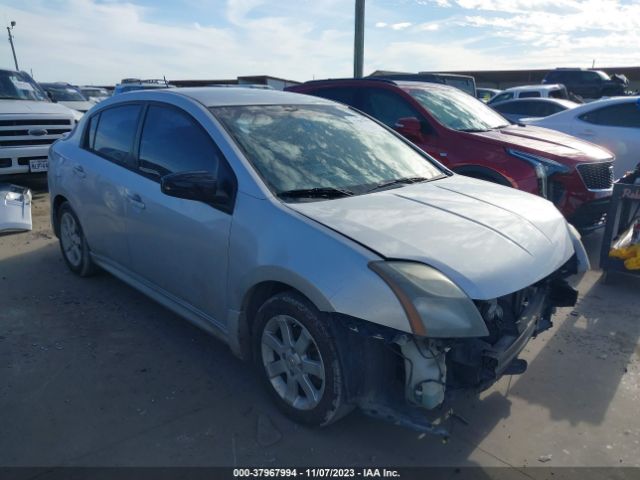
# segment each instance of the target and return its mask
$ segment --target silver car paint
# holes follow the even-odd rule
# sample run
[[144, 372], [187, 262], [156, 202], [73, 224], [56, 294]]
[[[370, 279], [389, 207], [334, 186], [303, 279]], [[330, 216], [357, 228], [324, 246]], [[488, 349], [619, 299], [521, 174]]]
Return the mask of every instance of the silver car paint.
[[[407, 332], [411, 330], [403, 309], [387, 285], [366, 265], [391, 251], [398, 258], [428, 258], [445, 272], [449, 252], [438, 260], [416, 252], [428, 244], [443, 240], [452, 252], [460, 252], [460, 244], [439, 230], [437, 237], [427, 215], [421, 214], [422, 229], [411, 232], [401, 241], [382, 231], [377, 239], [371, 230], [360, 245], [353, 229], [344, 231], [322, 225], [322, 219], [314, 220], [314, 209], [330, 208], [334, 201], [288, 205], [273, 197], [237, 146], [205, 107], [218, 104], [295, 103], [332, 103], [320, 99], [294, 94], [245, 90], [226, 89], [216, 92], [193, 89], [132, 92], [108, 99], [92, 109], [69, 139], [55, 143], [50, 156], [50, 191], [53, 201], [60, 195], [69, 200], [83, 225], [94, 214], [111, 217], [112, 235], [121, 236], [116, 242], [125, 242], [117, 248], [130, 253], [119, 261], [109, 255], [109, 246], [101, 245], [102, 253], [95, 252], [95, 260], [114, 274], [195, 323], [224, 339], [238, 352], [244, 300], [253, 287], [265, 281], [283, 282], [303, 293], [321, 310], [339, 312]], [[196, 202], [166, 197], [160, 193], [159, 185], [78, 148], [85, 121], [93, 111], [123, 102], [136, 100], [164, 102], [186, 110], [207, 130], [232, 166], [238, 180], [238, 193], [233, 217]], [[505, 290], [506, 283], [497, 273], [507, 274], [510, 293], [528, 285], [531, 278], [549, 275], [572, 254], [571, 239], [565, 219], [537, 197], [505, 188], [499, 193], [516, 214], [511, 217], [512, 225], [503, 232], [495, 230], [507, 225], [503, 222], [495, 227], [474, 228], [473, 245], [481, 248], [485, 241], [494, 246], [518, 242], [512, 239], [536, 230], [540, 232], [529, 247], [534, 256], [528, 259], [516, 246], [500, 253], [503, 258], [483, 262], [488, 271], [482, 280], [500, 285], [472, 285], [477, 268], [469, 258], [467, 270], [463, 261], [456, 267], [461, 285], [467, 277], [466, 289], [480, 297]], [[87, 189], [100, 184], [100, 180], [110, 184], [93, 189], [102, 197], [103, 209], [89, 215], [85, 210], [85, 196], [72, 171], [78, 165], [96, 170], [97, 179]], [[134, 260], [130, 257], [139, 255], [138, 235], [148, 238], [182, 227], [169, 222], [180, 222], [194, 234], [207, 238], [189, 239], [185, 246], [183, 236], [173, 233], [154, 246], [154, 254]], [[482, 198], [483, 192], [494, 193], [486, 182], [462, 179], [456, 176], [448, 185], [469, 187], [468, 195]], [[431, 187], [417, 186], [393, 190], [393, 194], [353, 197], [360, 204]], [[202, 247], [192, 254], [180, 252], [171, 269], [162, 272], [158, 265], [181, 249], [189, 249], [195, 245]], [[452, 220], [441, 222], [438, 228], [454, 226], [462, 241], [466, 230], [458, 225], [460, 212], [447, 214]], [[135, 201], [155, 206], [136, 210], [126, 203], [130, 195], [138, 195]], [[165, 212], [183, 211], [187, 208], [190, 218], [177, 220], [172, 212], [170, 221]], [[89, 227], [85, 228], [90, 249], [99, 240]], [[486, 200], [479, 210], [471, 209], [466, 216], [474, 217], [487, 211]], [[442, 189], [443, 203], [448, 195], [457, 202], [461, 195]], [[358, 216], [360, 207], [343, 214]], [[203, 249], [205, 240], [218, 248]], [[117, 179], [109, 170], [113, 167], [119, 169]], [[208, 227], [214, 225], [220, 229], [214, 232]], [[417, 202], [403, 200], [404, 206]], [[228, 237], [228, 251], [223, 247]], [[514, 249], [519, 254], [509, 256]]]
[[550, 202], [513, 189], [461, 176], [454, 177], [368, 195], [320, 202], [294, 204], [293, 208], [379, 252], [383, 257], [415, 260], [435, 267], [446, 275], [475, 300], [488, 300], [508, 294], [532, 284], [544, 278], [568, 261], [575, 252], [563, 217]]

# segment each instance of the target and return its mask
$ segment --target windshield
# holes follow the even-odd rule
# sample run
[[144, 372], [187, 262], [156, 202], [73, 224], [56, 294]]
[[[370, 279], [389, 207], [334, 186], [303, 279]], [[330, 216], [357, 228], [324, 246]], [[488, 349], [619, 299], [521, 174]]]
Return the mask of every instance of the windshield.
[[87, 97], [94, 97], [107, 96], [106, 92], [99, 89], [83, 89], [85, 88], [81, 89], [82, 94]]
[[38, 84], [33, 81], [30, 77], [19, 72], [5, 71], [0, 71], [0, 99], [28, 100], [43, 101], [48, 101], [47, 97]]
[[400, 186], [404, 183], [432, 180], [441, 176], [444, 172], [422, 155], [377, 123], [345, 107], [329, 105], [271, 105], [258, 106], [212, 107], [211, 111], [221, 121], [243, 150], [251, 163], [274, 193], [285, 197], [287, 192], [325, 192], [330, 189], [343, 195], [360, 194], [384, 187]]
[[484, 131], [504, 127], [510, 124], [506, 119], [477, 99], [459, 90], [440, 88], [427, 89], [421, 88], [406, 88], [407, 92], [415, 99], [438, 121], [443, 125], [454, 130], [471, 132]]
[[53, 87], [47, 86], [46, 89], [52, 96], [55, 101], [63, 102], [66, 101], [86, 101], [82, 94], [73, 88], [67, 87]]

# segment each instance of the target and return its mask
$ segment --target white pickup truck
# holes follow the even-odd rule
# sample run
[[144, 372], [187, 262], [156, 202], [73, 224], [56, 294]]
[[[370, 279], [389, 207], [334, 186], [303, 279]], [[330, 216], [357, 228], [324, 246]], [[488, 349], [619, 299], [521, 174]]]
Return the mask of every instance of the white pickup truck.
[[46, 172], [48, 168], [47, 156], [50, 145], [56, 140], [71, 131], [82, 115], [62, 105], [50, 102], [45, 92], [27, 73], [8, 70], [0, 70], [0, 180], [4, 175]]

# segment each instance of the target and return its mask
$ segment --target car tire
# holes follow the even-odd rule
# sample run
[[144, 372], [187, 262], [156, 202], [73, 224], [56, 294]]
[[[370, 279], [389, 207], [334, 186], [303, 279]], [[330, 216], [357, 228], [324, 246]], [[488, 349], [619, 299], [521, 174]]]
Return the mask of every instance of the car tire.
[[56, 215], [60, 247], [63, 258], [69, 269], [76, 274], [82, 277], [90, 276], [95, 273], [97, 269], [91, 258], [89, 248], [80, 223], [78, 218], [68, 202], [64, 202], [59, 208]]
[[272, 297], [259, 308], [255, 319], [253, 331], [253, 357], [261, 379], [281, 411], [294, 420], [301, 423], [316, 426], [328, 425], [348, 413], [353, 408], [345, 403], [345, 394], [344, 375], [339, 360], [336, 345], [326, 325], [322, 320], [322, 314], [305, 298], [294, 292], [283, 292]]

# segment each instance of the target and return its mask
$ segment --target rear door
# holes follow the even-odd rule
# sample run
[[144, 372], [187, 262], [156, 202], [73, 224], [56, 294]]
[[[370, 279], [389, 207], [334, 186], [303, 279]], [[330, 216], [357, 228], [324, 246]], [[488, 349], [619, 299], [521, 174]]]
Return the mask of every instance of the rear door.
[[134, 187], [128, 188], [124, 193], [127, 203], [127, 228], [132, 259], [132, 270], [148, 284], [182, 304], [221, 322], [224, 321], [228, 259], [228, 246], [232, 215], [202, 202], [171, 197], [162, 193], [160, 187], [160, 178], [167, 174], [194, 171], [206, 171], [217, 177], [220, 184], [230, 185], [235, 192], [235, 177], [220, 151], [204, 128], [190, 115], [182, 109], [162, 103], [151, 103], [145, 112], [138, 148], [139, 180]]
[[130, 259], [126, 236], [124, 191], [135, 183], [137, 176], [134, 172], [135, 163], [132, 151], [142, 107], [140, 103], [126, 103], [107, 108], [92, 116], [86, 129], [82, 152], [71, 166], [72, 175], [76, 184], [75, 188], [80, 204], [75, 206], [91, 251], [125, 268], [130, 264]]

